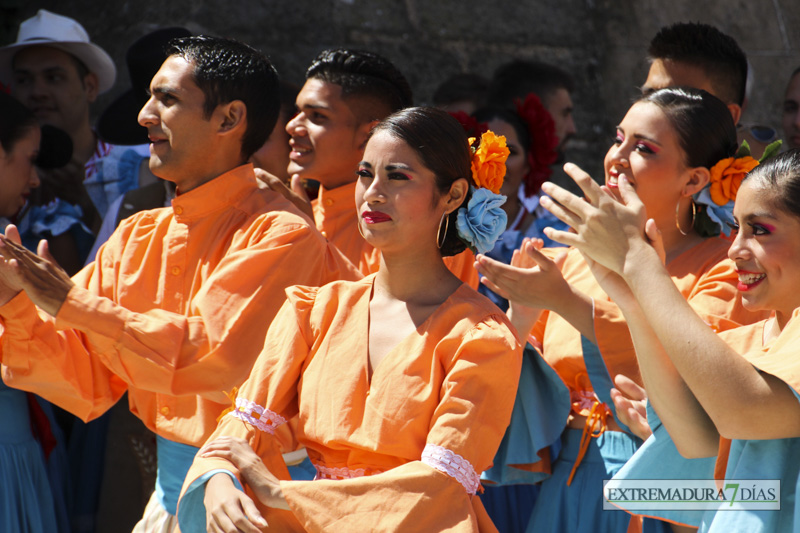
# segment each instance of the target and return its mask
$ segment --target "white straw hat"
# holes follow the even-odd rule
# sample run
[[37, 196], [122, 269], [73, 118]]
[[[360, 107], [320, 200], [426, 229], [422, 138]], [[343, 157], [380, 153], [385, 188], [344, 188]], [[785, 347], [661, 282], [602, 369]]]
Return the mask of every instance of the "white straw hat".
[[85, 64], [89, 71], [95, 73], [98, 79], [100, 93], [107, 91], [113, 86], [116, 75], [116, 68], [110, 56], [100, 47], [90, 42], [89, 36], [83, 26], [73, 19], [41, 9], [35, 16], [21, 23], [16, 43], [0, 48], [0, 80], [9, 85], [13, 78], [12, 61], [15, 54], [23, 48], [40, 45], [56, 48], [75, 56]]

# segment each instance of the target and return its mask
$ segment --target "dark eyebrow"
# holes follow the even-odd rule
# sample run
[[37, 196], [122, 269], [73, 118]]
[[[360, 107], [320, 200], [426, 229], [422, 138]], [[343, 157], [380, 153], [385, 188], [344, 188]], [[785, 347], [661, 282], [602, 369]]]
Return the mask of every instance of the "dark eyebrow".
[[753, 219], [760, 218], [764, 218], [774, 220], [776, 220], [776, 218], [772, 213], [768, 212], [757, 212], [755, 213], [749, 213], [743, 218], [742, 222], [747, 222]]
[[151, 94], [156, 94], [177, 97], [180, 91], [169, 87], [161, 86], [154, 88], [151, 92]]
[[646, 136], [639, 134], [635, 135], [634, 134], [634, 138], [648, 141], [659, 146], [662, 146], [662, 144], [655, 140]]
[[407, 165], [400, 163], [394, 163], [386, 166], [385, 169], [389, 171], [398, 170], [403, 170], [412, 171], [413, 173], [413, 168]]
[[372, 166], [369, 162], [365, 161], [361, 161], [359, 164], [359, 166], [367, 167], [368, 168], [372, 168]]
[[332, 109], [328, 106], [323, 105], [319, 104], [305, 104], [302, 106], [297, 106], [299, 110], [300, 109], [305, 109], [324, 110], [328, 110]]
[[[662, 144], [655, 140], [646, 136], [639, 134], [632, 136], [636, 139], [645, 140], [650, 142], [659, 146], [662, 146]], [[623, 128], [619, 125], [618, 124], [615, 128], [620, 131], [624, 134], [625, 133]]]

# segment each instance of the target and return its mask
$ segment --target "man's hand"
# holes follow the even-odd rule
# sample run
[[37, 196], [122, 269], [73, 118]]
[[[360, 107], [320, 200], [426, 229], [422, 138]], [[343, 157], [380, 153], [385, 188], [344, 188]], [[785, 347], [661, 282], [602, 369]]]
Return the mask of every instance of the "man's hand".
[[74, 284], [66, 272], [60, 268], [50, 254], [46, 240], [40, 241], [38, 248], [39, 255], [32, 253], [20, 244], [19, 232], [15, 226], [9, 225], [6, 229], [6, 236], [0, 236], [0, 291], [0, 302], [6, 303], [21, 290], [25, 290], [29, 298], [40, 308], [55, 317]]
[[307, 195], [302, 185], [302, 181], [298, 174], [293, 175], [291, 179], [291, 189], [284, 184], [279, 178], [259, 168], [255, 168], [255, 174], [258, 179], [265, 184], [272, 190], [279, 193], [294, 204], [302, 212], [310, 218], [313, 223], [314, 215], [310, 200]]

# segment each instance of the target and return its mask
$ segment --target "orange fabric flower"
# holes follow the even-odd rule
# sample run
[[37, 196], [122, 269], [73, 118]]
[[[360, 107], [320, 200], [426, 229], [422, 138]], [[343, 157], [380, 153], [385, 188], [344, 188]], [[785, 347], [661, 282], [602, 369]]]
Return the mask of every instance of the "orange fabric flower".
[[740, 185], [746, 174], [759, 165], [759, 161], [750, 156], [745, 156], [738, 158], [727, 158], [720, 161], [711, 168], [710, 188], [709, 190], [712, 200], [718, 205], [722, 206], [735, 199]]
[[506, 171], [505, 163], [510, 153], [504, 136], [497, 136], [491, 130], [482, 134], [480, 144], [473, 154], [471, 166], [473, 178], [476, 186], [486, 188], [496, 194], [500, 191]]
[[235, 387], [229, 392], [222, 391], [229, 398], [231, 402], [231, 406], [222, 411], [215, 421], [219, 422], [225, 415], [235, 410], [236, 406], [236, 400], [238, 391], [238, 387]]

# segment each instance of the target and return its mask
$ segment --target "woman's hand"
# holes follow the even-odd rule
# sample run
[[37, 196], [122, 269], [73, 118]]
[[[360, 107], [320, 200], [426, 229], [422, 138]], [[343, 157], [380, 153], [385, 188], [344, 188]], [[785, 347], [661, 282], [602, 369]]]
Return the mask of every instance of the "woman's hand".
[[564, 279], [560, 270], [566, 256], [566, 250], [553, 261], [539, 251], [543, 245], [542, 239], [526, 239], [519, 250], [515, 251], [510, 266], [482, 255], [477, 256], [477, 268], [485, 277], [481, 279], [482, 283], [501, 296], [507, 299], [516, 307], [523, 306], [535, 310], [550, 309], [559, 304], [570, 291], [568, 283]]
[[214, 533], [258, 533], [266, 527], [267, 523], [257, 509], [253, 501], [241, 491], [237, 489], [228, 474], [220, 473], [211, 477], [206, 484], [204, 500], [206, 511], [207, 531]]
[[288, 510], [289, 506], [283, 495], [279, 480], [269, 471], [260, 458], [253, 450], [246, 440], [227, 436], [222, 436], [204, 445], [198, 453], [202, 457], [216, 457], [228, 460], [239, 470], [244, 480], [262, 504], [274, 508]]
[[619, 421], [626, 425], [640, 439], [645, 440], [653, 433], [647, 421], [646, 406], [647, 395], [645, 389], [641, 387], [629, 378], [623, 375], [617, 375], [614, 380], [617, 388], [612, 388], [610, 393], [615, 406], [616, 413]]
[[588, 174], [575, 165], [568, 163], [563, 168], [585, 193], [585, 200], [551, 183], [544, 183], [542, 190], [553, 198], [542, 196], [541, 205], [571, 227], [575, 233], [546, 228], [545, 232], [551, 239], [577, 248], [587, 256], [614, 272], [623, 275], [627, 263], [634, 259], [642, 248], [649, 245], [644, 234], [646, 218], [644, 206], [631, 185], [624, 177], [620, 178], [619, 186], [622, 202], [617, 201], [606, 186], [601, 188]]

